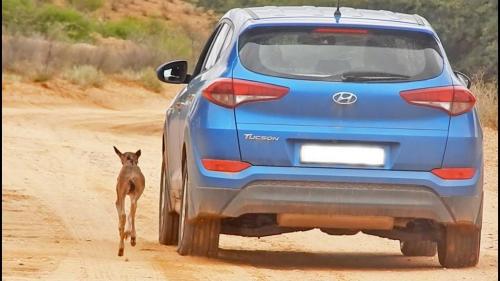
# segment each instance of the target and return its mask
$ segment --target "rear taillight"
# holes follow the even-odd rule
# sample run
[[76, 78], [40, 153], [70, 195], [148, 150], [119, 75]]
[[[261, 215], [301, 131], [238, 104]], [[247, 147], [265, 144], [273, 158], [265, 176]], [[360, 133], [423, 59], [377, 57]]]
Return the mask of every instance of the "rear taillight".
[[280, 98], [287, 94], [289, 90], [287, 87], [279, 86], [265, 83], [227, 78], [223, 78], [215, 81], [203, 90], [203, 95], [207, 100], [224, 107], [233, 108], [243, 103], [261, 101], [275, 100]]
[[202, 159], [202, 163], [205, 169], [213, 171], [224, 172], [239, 172], [250, 167], [252, 165], [246, 162], [245, 162], [229, 160], [207, 159]]
[[446, 111], [450, 115], [454, 116], [462, 114], [472, 109], [476, 100], [471, 91], [461, 86], [445, 86], [447, 87], [442, 87], [419, 89], [404, 91], [400, 92], [401, 97], [409, 103], [417, 105], [437, 108]]
[[450, 180], [461, 180], [470, 179], [474, 176], [475, 172], [475, 168], [439, 168], [431, 171], [433, 174], [443, 179]]

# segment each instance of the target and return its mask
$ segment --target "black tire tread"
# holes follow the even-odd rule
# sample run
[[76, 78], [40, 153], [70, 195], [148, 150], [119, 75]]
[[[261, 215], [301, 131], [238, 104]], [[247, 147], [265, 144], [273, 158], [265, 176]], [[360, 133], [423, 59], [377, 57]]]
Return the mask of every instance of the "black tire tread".
[[[161, 210], [162, 202], [166, 197], [164, 193], [166, 191], [162, 189], [160, 193], [159, 206], [160, 212], [159, 216], [160, 221], [159, 226], [159, 243], [163, 245], [177, 245], [178, 241], [179, 216], [176, 212], [170, 211], [170, 201], [167, 201], [166, 209]], [[165, 165], [164, 161], [162, 161], [162, 170], [161, 181], [164, 186], [159, 188], [167, 188], [164, 177]], [[164, 229], [162, 229], [162, 225], [161, 220], [163, 220]]]
[[186, 238], [179, 242], [178, 253], [181, 255], [202, 256], [207, 257], [213, 257], [217, 256], [219, 240], [220, 226], [220, 220], [213, 218], [204, 218], [194, 222], [186, 222], [188, 224], [184, 230], [184, 238]]
[[177, 245], [178, 241], [178, 236], [179, 218], [178, 214], [174, 213], [167, 213], [164, 218], [166, 222], [165, 221], [166, 228], [165, 230], [161, 232], [159, 240], [160, 244], [167, 245]]
[[[181, 255], [185, 255], [209, 257], [215, 257], [217, 256], [220, 232], [220, 219], [216, 218], [201, 218], [191, 222], [185, 221], [184, 237], [179, 240], [177, 251]], [[186, 202], [181, 202], [181, 209], [183, 210]], [[188, 197], [189, 199], [189, 192]]]
[[443, 240], [438, 243], [438, 255], [440, 264], [444, 267], [451, 268], [459, 268], [475, 266], [479, 260], [481, 228], [476, 226], [454, 225], [450, 225], [445, 228]]

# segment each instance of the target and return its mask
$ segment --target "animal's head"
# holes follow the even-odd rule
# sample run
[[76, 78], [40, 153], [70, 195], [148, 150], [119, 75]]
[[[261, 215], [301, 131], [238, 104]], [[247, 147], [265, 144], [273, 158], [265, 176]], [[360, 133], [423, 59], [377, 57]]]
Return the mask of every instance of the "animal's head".
[[122, 164], [125, 165], [125, 164], [136, 165], [138, 164], [138, 158], [139, 158], [141, 154], [141, 150], [138, 150], [136, 153], [130, 152], [121, 153], [114, 145], [113, 147], [114, 149], [116, 154], [118, 155], [120, 159]]

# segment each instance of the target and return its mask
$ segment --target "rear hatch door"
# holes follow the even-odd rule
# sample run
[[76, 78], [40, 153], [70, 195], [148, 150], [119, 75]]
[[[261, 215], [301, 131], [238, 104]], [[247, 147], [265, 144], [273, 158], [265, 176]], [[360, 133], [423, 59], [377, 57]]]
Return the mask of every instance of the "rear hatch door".
[[295, 28], [254, 29], [240, 37], [239, 60], [233, 71], [233, 78], [254, 81], [287, 87], [289, 92], [280, 99], [242, 104], [234, 108], [242, 160], [256, 165], [355, 168], [414, 170], [429, 170], [440, 167], [445, 147], [450, 117], [447, 112], [433, 108], [417, 106], [407, 103], [400, 95], [401, 91], [450, 85], [452, 80], [443, 71], [443, 62], [438, 45], [430, 35], [414, 32], [399, 32], [348, 28], [344, 29], [320, 27]]

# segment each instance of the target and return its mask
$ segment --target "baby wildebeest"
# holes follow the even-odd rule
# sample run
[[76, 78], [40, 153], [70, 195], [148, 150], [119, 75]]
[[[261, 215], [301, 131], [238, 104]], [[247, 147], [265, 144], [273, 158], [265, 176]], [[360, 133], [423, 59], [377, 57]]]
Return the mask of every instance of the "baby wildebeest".
[[[135, 217], [137, 202], [143, 192], [145, 185], [145, 179], [140, 169], [137, 165], [138, 163], [138, 159], [141, 154], [140, 150], [134, 153], [130, 152], [121, 153], [117, 148], [113, 146], [116, 153], [119, 157], [123, 165], [117, 179], [117, 184], [116, 189], [117, 195], [116, 206], [119, 218], [119, 228], [120, 240], [118, 256], [122, 256], [124, 251], [124, 241], [130, 234], [131, 240], [131, 245], [135, 247], [136, 241]], [[124, 231], [126, 217], [125, 210], [125, 195], [129, 195], [131, 204], [128, 219], [127, 230]]]

